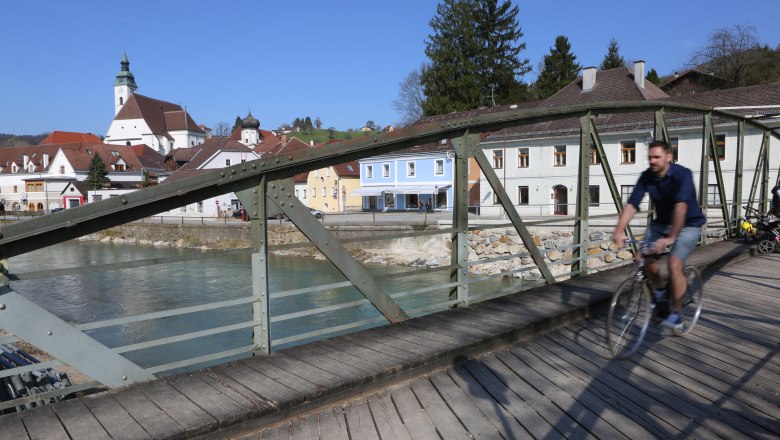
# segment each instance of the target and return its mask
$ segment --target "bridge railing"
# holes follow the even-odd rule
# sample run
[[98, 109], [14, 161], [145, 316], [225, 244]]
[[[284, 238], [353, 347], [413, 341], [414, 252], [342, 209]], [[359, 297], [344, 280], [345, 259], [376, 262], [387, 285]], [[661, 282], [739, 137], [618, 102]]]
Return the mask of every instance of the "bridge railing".
[[[779, 136], [755, 120], [707, 108], [663, 102], [620, 103], [571, 108], [526, 110], [477, 115], [416, 126], [365, 139], [358, 139], [290, 155], [264, 158], [38, 218], [6, 225], [0, 231], [0, 253], [5, 283], [0, 289], [0, 326], [9, 333], [0, 343], [24, 341], [56, 359], [41, 365], [47, 367], [68, 364], [89, 378], [71, 391], [97, 386], [119, 386], [169, 373], [249, 355], [261, 355], [273, 349], [456, 307], [598, 270], [605, 270], [630, 261], [630, 252], [610, 245], [609, 228], [597, 228], [603, 222], [614, 222], [623, 205], [597, 128], [597, 113], [632, 112], [653, 113], [655, 139], [668, 139], [664, 111], [695, 113], [703, 118], [699, 198], [706, 202], [709, 178], [715, 177], [721, 209], [705, 209], [711, 221], [704, 230], [702, 243], [715, 227], [732, 234], [744, 200], [767, 206], [771, 139]], [[399, 233], [340, 239], [313, 216], [293, 194], [293, 175], [359, 158], [384, 154], [443, 139], [453, 140], [454, 204], [449, 223], [430, 230], [427, 225], [404, 235]], [[80, 267], [43, 268], [26, 273], [13, 273], [14, 258], [61, 242], [131, 222], [228, 192], [235, 192], [251, 218], [249, 247], [226, 251], [194, 252], [176, 256], [112, 262], [91, 262]], [[208, 290], [206, 285], [191, 286], [220, 298], [86, 322], [71, 322], [56, 314], [56, 303], [38, 305], [15, 290], [12, 283], [48, 278], [67, 278], [92, 273], [115, 273], [119, 280], [127, 270], [146, 271], [168, 266], [202, 264], [206, 272], [211, 261], [235, 257], [248, 267], [248, 280], [229, 294], [219, 296], [225, 289]], [[532, 222], [525, 222], [479, 145], [479, 132], [572, 117], [579, 118], [581, 131], [574, 215]], [[301, 285], [273, 290], [268, 280], [274, 277], [272, 253], [290, 246], [269, 243], [269, 217], [284, 214], [312, 247], [333, 266], [336, 276], [326, 281], [300, 276]], [[742, 161], [735, 170], [735, 199], [729, 202], [719, 163], [708, 158], [716, 156], [712, 116], [736, 123], [741, 140], [747, 128], [763, 133], [749, 197], [742, 197]], [[358, 261], [351, 250], [375, 241], [440, 237], [447, 242], [448, 257], [434, 264], [383, 272]], [[482, 171], [482, 184], [491, 187], [506, 223], [470, 224], [467, 185], [469, 160]], [[612, 198], [613, 213], [591, 215], [587, 190], [591, 171], [590, 147], [594, 147]], [[63, 390], [50, 390], [40, 394], [24, 396], [0, 404], [1, 410], [63, 395]], [[138, 339], [118, 341], [114, 336], [144, 327], [158, 329], [162, 334], [149, 335], [145, 330]], [[29, 367], [0, 369], [0, 381], [29, 371]], [[137, 361], [134, 353], [156, 349], [159, 359]], [[226, 318], [205, 327], [195, 316], [222, 316]], [[181, 355], [177, 343], [199, 348]], [[359, 318], [343, 316], [344, 310], [360, 309]], [[562, 234], [544, 236], [544, 229], [565, 230]], [[323, 325], [307, 325], [316, 317]], [[746, 146], [740, 140], [737, 155]], [[282, 303], [297, 304], [283, 310]]]

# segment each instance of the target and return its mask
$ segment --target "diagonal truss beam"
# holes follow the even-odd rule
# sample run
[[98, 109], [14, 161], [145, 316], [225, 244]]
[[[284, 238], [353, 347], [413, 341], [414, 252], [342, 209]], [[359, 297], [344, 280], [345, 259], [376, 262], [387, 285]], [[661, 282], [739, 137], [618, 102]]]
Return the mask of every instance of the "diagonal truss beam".
[[548, 284], [555, 284], [555, 279], [544, 260], [544, 257], [534, 243], [532, 237], [519, 214], [516, 210], [499, 179], [481, 148], [467, 143], [468, 147], [504, 209], [525, 245], [543, 277]]

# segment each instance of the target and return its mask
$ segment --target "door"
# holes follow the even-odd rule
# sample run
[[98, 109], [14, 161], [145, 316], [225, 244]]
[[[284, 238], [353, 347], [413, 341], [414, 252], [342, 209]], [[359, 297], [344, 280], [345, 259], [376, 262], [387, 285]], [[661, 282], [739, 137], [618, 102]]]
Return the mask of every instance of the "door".
[[371, 210], [376, 210], [377, 208], [377, 196], [369, 196], [368, 199], [368, 209]]
[[553, 188], [554, 190], [554, 215], [567, 215], [567, 201], [568, 191], [566, 187], [562, 185], [558, 185]]

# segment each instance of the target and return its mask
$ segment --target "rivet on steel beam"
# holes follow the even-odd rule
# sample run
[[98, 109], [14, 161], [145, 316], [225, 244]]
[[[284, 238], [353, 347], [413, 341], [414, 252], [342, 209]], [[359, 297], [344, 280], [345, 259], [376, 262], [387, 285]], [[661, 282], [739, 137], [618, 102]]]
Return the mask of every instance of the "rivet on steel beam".
[[284, 191], [285, 187], [284, 189], [284, 186], [280, 186], [280, 190], [283, 191]]
[[127, 376], [122, 376], [122, 380], [125, 381], [127, 380]]
[[236, 174], [236, 170], [234, 169], [232, 170], [231, 171], [232, 174]]
[[221, 177], [225, 177], [225, 173], [223, 172], [221, 172], [220, 175]]
[[290, 198], [291, 197], [291, 193], [287, 193], [287, 197]]
[[0, 310], [5, 310], [6, 306], [5, 304], [0, 303]]
[[[3, 236], [3, 234], [1, 231], [0, 233], [0, 238], [4, 237]], [[70, 223], [69, 221], [68, 223]]]
[[276, 158], [275, 161], [275, 163], [279, 163], [280, 162], [279, 158]]
[[280, 204], [281, 206], [285, 206], [285, 202], [283, 200]]
[[51, 336], [52, 334], [53, 336], [53, 332], [50, 330], [48, 330], [47, 333], [47, 335]]
[[252, 168], [255, 169], [257, 168], [257, 165], [254, 163], [252, 163]]
[[323, 243], [325, 244], [324, 245], [326, 246], [330, 243], [327, 241]]
[[242, 171], [246, 171], [246, 166], [242, 166]]
[[271, 187], [273, 189], [276, 187], [275, 184], [272, 184]]
[[126, 198], [122, 198], [121, 200], [122, 204], [127, 204], [128, 202]]
[[293, 160], [293, 156], [291, 155], [289, 155], [288, 158], [288, 160]]

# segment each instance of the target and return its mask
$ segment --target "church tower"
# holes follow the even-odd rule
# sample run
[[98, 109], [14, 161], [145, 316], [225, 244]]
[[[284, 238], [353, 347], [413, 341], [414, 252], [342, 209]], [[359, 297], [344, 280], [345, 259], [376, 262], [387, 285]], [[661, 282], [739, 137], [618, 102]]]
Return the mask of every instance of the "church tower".
[[125, 53], [123, 51], [123, 56], [121, 62], [121, 71], [116, 75], [116, 79], [114, 85], [115, 116], [118, 113], [131, 94], [135, 92], [137, 88], [133, 75], [129, 69], [129, 62]]
[[241, 122], [241, 137], [240, 142], [250, 147], [259, 144], [259, 133], [260, 121], [253, 117], [250, 109], [248, 116], [244, 118]]

